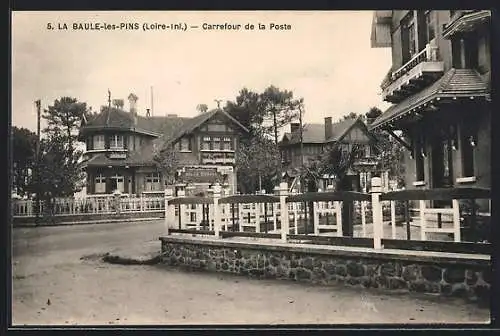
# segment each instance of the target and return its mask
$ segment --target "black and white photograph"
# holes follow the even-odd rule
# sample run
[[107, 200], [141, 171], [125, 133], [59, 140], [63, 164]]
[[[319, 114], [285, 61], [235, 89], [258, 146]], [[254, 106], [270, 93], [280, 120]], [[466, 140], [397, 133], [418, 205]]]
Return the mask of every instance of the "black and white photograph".
[[11, 11], [11, 24], [10, 201], [11, 237], [11, 328], [46, 327], [210, 327], [371, 326], [488, 326], [492, 321], [491, 127], [492, 121], [491, 79], [492, 21], [490, 10], [408, 10], [112, 11]]

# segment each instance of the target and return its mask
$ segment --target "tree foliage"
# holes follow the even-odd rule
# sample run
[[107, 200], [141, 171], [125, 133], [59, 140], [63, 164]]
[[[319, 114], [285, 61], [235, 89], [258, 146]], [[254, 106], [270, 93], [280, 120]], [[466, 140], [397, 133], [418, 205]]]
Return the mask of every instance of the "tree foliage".
[[84, 184], [85, 175], [82, 169], [81, 154], [80, 150], [69, 151], [65, 136], [53, 135], [49, 138], [43, 139], [40, 145], [41, 149], [39, 166], [40, 180], [40, 194], [42, 199], [46, 201], [50, 201], [57, 197], [71, 197], [74, 193], [79, 191], [83, 188]]
[[175, 180], [177, 171], [179, 168], [179, 153], [171, 145], [167, 145], [169, 146], [154, 147], [153, 161], [157, 169], [162, 172], [165, 180], [168, 184], [172, 184]]
[[198, 104], [196, 107], [196, 109], [200, 114], [205, 113], [208, 111], [208, 105], [206, 104]]
[[291, 91], [283, 90], [271, 85], [261, 93], [242, 88], [234, 101], [228, 101], [223, 109], [249, 130], [249, 134], [243, 140], [238, 153], [237, 162], [239, 189], [248, 192], [253, 192], [262, 186], [268, 190], [272, 190], [275, 184], [279, 181], [281, 164], [278, 146], [278, 134], [281, 129], [299, 117], [299, 109], [304, 99], [296, 99]]
[[18, 195], [22, 197], [33, 192], [32, 186], [33, 178], [33, 171], [36, 159], [35, 156], [37, 136], [35, 133], [25, 128], [19, 128], [15, 126], [11, 127], [12, 136], [12, 142], [13, 182], [12, 180], [14, 190]]
[[78, 132], [83, 118], [89, 115], [85, 103], [79, 102], [75, 98], [67, 97], [63, 97], [57, 100], [43, 112], [42, 117], [47, 123], [47, 127], [43, 130], [44, 138], [41, 144], [39, 174], [41, 195], [47, 200], [57, 197], [73, 196], [74, 193], [80, 191], [84, 185], [84, 181], [85, 175], [82, 169], [82, 164], [81, 160], [83, 152], [78, 147]]
[[262, 188], [266, 189], [270, 193], [277, 181], [276, 179], [279, 171], [280, 157], [279, 152], [277, 148], [270, 139], [262, 135], [258, 135], [247, 139], [243, 140], [240, 145], [236, 161], [236, 167], [238, 174], [238, 178], [240, 190], [244, 193], [252, 193]]
[[252, 136], [266, 135], [272, 137], [276, 146], [278, 139], [278, 132], [292, 121], [297, 119], [299, 115], [299, 108], [304, 100], [294, 98], [293, 91], [283, 90], [271, 85], [262, 92], [258, 93], [245, 88], [242, 89], [234, 102], [230, 101], [226, 103], [225, 110], [242, 124], [251, 131]]
[[[404, 147], [397, 141], [384, 131], [378, 130], [371, 130], [372, 134], [378, 139], [378, 148], [377, 163], [378, 161], [377, 169], [381, 171], [387, 171], [391, 177], [396, 179], [399, 187], [404, 186], [404, 176], [405, 172], [404, 161]], [[373, 121], [383, 113], [381, 110], [376, 107], [372, 107], [366, 114], [367, 122], [369, 124], [373, 123]]]
[[360, 145], [353, 145], [345, 147], [343, 144], [335, 143], [328, 146], [316, 159], [311, 161], [308, 165], [304, 167], [304, 172], [302, 173], [309, 187], [309, 191], [317, 191], [317, 181], [324, 175], [333, 176], [336, 182], [336, 190], [342, 190], [345, 179], [349, 172], [355, 170], [353, 165], [356, 159], [362, 155], [362, 149]]

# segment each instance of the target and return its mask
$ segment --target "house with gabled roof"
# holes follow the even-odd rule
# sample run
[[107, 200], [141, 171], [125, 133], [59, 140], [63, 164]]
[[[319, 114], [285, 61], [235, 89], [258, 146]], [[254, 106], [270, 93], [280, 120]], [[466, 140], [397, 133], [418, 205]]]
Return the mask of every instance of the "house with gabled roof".
[[[377, 162], [375, 158], [377, 139], [368, 129], [366, 125], [360, 118], [348, 119], [333, 123], [331, 117], [326, 117], [324, 124], [309, 123], [304, 125], [302, 129], [302, 147], [301, 143], [300, 123], [290, 123], [290, 132], [286, 132], [279, 143], [285, 180], [289, 181], [293, 187], [298, 180], [298, 175], [303, 162], [306, 167], [313, 161], [334, 144], [340, 144], [343, 149], [350, 151], [354, 145], [361, 146], [363, 154], [354, 164], [356, 167], [356, 173], [350, 171], [350, 178], [353, 184], [353, 190], [366, 190], [371, 177], [375, 172], [378, 176], [380, 172], [376, 171]], [[324, 176], [322, 181], [320, 181], [320, 188], [324, 190], [326, 186], [333, 183], [334, 177], [328, 176]], [[388, 184], [388, 177], [382, 173], [385, 177], [386, 184]]]
[[[371, 124], [372, 128], [388, 132], [407, 148], [405, 159], [406, 185], [411, 188], [491, 187], [491, 108], [490, 103], [491, 49], [490, 32], [491, 12], [487, 10], [399, 10], [395, 11], [375, 11], [372, 26], [371, 47], [391, 47], [392, 65], [381, 84], [383, 100], [393, 104]], [[487, 202], [476, 201], [487, 209]]]
[[249, 131], [235, 119], [221, 109], [212, 110], [190, 118], [174, 115], [152, 116], [148, 113], [144, 116], [138, 114], [136, 106], [137, 96], [129, 95], [130, 110], [126, 111], [113, 107], [103, 107], [100, 113], [92, 119], [82, 124], [79, 136], [81, 141], [86, 142], [86, 150], [84, 154], [84, 168], [87, 174], [87, 194], [109, 194], [117, 190], [125, 194], [155, 193], [163, 191], [169, 182], [154, 161], [155, 152], [167, 147], [174, 149], [178, 158], [178, 170], [174, 184], [178, 190], [186, 188], [186, 191], [200, 192], [205, 190], [215, 183], [221, 183], [230, 192], [235, 192], [237, 183], [235, 165], [240, 136]]

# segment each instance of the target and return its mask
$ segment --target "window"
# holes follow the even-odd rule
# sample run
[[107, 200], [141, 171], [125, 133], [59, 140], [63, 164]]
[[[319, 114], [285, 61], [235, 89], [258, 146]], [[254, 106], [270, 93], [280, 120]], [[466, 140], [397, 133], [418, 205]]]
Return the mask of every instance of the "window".
[[95, 135], [93, 139], [93, 148], [97, 150], [104, 149], [105, 149], [105, 142], [104, 135]]
[[124, 146], [123, 137], [122, 135], [112, 135], [110, 138], [110, 149], [123, 149]]
[[221, 141], [220, 137], [214, 137], [213, 139], [213, 143], [211, 149], [216, 150], [223, 148], [220, 146], [222, 145], [220, 139]]
[[145, 191], [157, 191], [161, 190], [161, 180], [160, 173], [153, 173], [146, 175], [146, 180]]
[[122, 194], [124, 191], [124, 177], [119, 175], [115, 175], [111, 177], [111, 191], [113, 192], [117, 190], [121, 192]]
[[435, 38], [435, 13], [432, 11], [426, 11], [424, 15], [425, 16], [426, 34], [426, 43], [428, 43]]
[[95, 193], [105, 193], [106, 191], [106, 178], [102, 175], [97, 175], [95, 178]]
[[401, 36], [402, 46], [403, 64], [407, 62], [416, 54], [417, 50], [416, 32], [414, 16], [414, 11], [410, 11], [408, 15], [402, 20], [401, 25]]
[[365, 157], [370, 157], [371, 155], [371, 146], [369, 145], [365, 145], [364, 148], [364, 153]]
[[460, 142], [462, 157], [462, 177], [470, 177], [474, 176], [474, 148], [476, 144], [477, 140], [477, 135], [475, 127], [473, 122], [468, 122], [463, 124], [460, 133], [461, 137]]
[[211, 137], [203, 137], [203, 140], [201, 144], [202, 148], [200, 149], [205, 150], [210, 150], [211, 148]]
[[178, 143], [178, 149], [182, 151], [190, 151], [192, 150], [191, 143], [191, 139], [189, 138], [181, 138], [181, 139]]
[[131, 145], [131, 149], [134, 150], [135, 150], [135, 138], [134, 136], [130, 136], [130, 140], [129, 142]]
[[224, 145], [223, 149], [226, 150], [232, 150], [233, 148], [233, 143], [231, 138], [229, 137], [224, 137]]

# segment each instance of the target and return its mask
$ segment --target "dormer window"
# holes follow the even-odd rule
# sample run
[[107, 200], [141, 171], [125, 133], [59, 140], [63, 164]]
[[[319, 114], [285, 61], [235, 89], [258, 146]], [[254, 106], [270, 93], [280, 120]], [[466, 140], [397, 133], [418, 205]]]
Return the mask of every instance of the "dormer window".
[[110, 149], [123, 149], [124, 147], [124, 140], [122, 135], [112, 135], [110, 138]]
[[93, 149], [98, 150], [100, 150], [105, 149], [105, 142], [104, 135], [95, 135], [93, 138]]
[[181, 138], [181, 139], [179, 142], [179, 148], [180, 150], [185, 152], [190, 151], [188, 152], [192, 151], [191, 144], [191, 139], [189, 138]]

